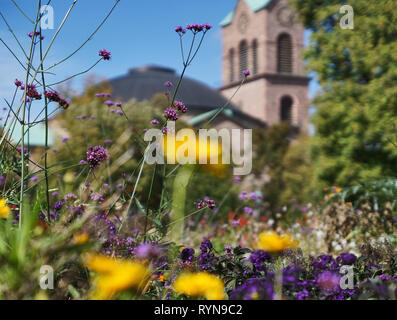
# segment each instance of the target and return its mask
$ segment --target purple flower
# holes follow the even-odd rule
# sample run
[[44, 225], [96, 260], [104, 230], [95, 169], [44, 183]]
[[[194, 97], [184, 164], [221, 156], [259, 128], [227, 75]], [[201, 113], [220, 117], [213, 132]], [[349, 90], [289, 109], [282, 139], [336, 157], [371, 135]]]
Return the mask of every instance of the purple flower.
[[63, 137], [62, 137], [61, 141], [64, 143], [68, 141], [69, 139], [70, 138], [65, 136]]
[[241, 73], [246, 77], [248, 77], [250, 75], [250, 71], [249, 70], [245, 70]]
[[152, 121], [151, 119], [151, 124], [155, 125], [159, 124], [159, 121], [157, 119], [153, 119]]
[[23, 84], [20, 80], [16, 79], [14, 83], [16, 87], [21, 87]]
[[234, 180], [236, 183], [240, 183], [241, 182], [241, 178], [237, 176], [237, 177], [234, 178]]
[[114, 105], [114, 102], [110, 100], [107, 100], [103, 103], [109, 107]]
[[205, 203], [203, 200], [197, 200], [199, 201], [195, 202], [196, 207], [199, 209], [200, 209], [204, 208], [206, 204]]
[[121, 109], [122, 105], [122, 102], [118, 101], [120, 102], [116, 102], [115, 105], [116, 107], [120, 107]]
[[54, 206], [54, 210], [57, 211], [61, 210], [63, 206], [63, 202], [61, 201], [57, 202]]
[[173, 83], [169, 81], [166, 81], [164, 84], [165, 87], [169, 88], [173, 86]]
[[357, 258], [354, 254], [345, 253], [341, 253], [337, 260], [340, 260], [342, 265], [350, 265], [354, 264]]
[[191, 261], [195, 258], [194, 257], [195, 250], [191, 248], [184, 248], [182, 251], [180, 256], [181, 256], [182, 261], [186, 262], [187, 261]]
[[208, 208], [213, 209], [216, 207], [215, 201], [210, 199], [206, 199], [206, 206], [207, 204]]
[[238, 198], [241, 200], [246, 200], [247, 198], [248, 193], [247, 191], [243, 191], [239, 194]]
[[182, 113], [186, 113], [187, 112], [187, 108], [183, 102], [179, 101], [175, 101], [174, 103], [174, 107], [178, 110], [182, 112]]
[[181, 34], [181, 35], [186, 33], [186, 30], [181, 26], [179, 26], [174, 29], [175, 31], [176, 32], [180, 34]]
[[35, 176], [31, 178], [30, 181], [31, 182], [37, 182], [38, 181], [38, 177], [36, 176]]
[[271, 256], [265, 251], [263, 250], [255, 250], [250, 256], [248, 259], [248, 261], [252, 263], [254, 267], [254, 271], [266, 271], [266, 268], [265, 263], [267, 262], [271, 262], [272, 260]]
[[104, 49], [99, 51], [99, 57], [100, 55], [103, 59], [104, 60], [110, 60], [111, 58], [111, 52], [108, 51]]
[[112, 140], [104, 140], [104, 144], [108, 145], [112, 144]]
[[244, 209], [243, 209], [245, 213], [251, 215], [252, 216], [254, 212], [252, 208], [248, 207], [244, 207]]
[[176, 121], [178, 119], [178, 115], [177, 111], [173, 108], [169, 107], [171, 108], [167, 108], [164, 113], [164, 117], [168, 120]]
[[236, 287], [230, 294], [230, 299], [233, 300], [273, 300], [273, 286], [274, 288], [273, 282], [270, 276], [266, 278], [257, 278], [249, 279], [244, 283], [240, 286]]
[[77, 200], [78, 198], [75, 194], [71, 193], [70, 193], [66, 195], [65, 194], [64, 200], [66, 201], [73, 200]]
[[341, 276], [337, 274], [333, 273], [329, 271], [325, 271], [319, 275], [317, 279], [317, 285], [327, 293], [331, 293], [339, 288], [339, 284]]
[[147, 243], [143, 243], [136, 247], [134, 251], [136, 256], [142, 259], [149, 259], [158, 257], [161, 253], [161, 252], [160, 248], [153, 246]]
[[99, 193], [95, 192], [90, 195], [90, 200], [95, 201], [100, 203], [104, 201], [104, 199], [102, 195]]
[[88, 148], [87, 155], [87, 161], [89, 164], [91, 169], [95, 169], [101, 162], [108, 159], [109, 158], [108, 151], [104, 148], [101, 146], [96, 146], [92, 147], [92, 146]]

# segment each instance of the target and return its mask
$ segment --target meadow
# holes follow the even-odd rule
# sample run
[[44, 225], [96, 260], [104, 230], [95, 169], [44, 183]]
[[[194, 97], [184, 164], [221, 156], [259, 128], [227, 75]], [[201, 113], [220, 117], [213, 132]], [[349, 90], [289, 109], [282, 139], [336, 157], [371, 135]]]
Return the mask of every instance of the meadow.
[[[339, 183], [309, 187], [314, 170], [306, 162], [307, 137], [301, 137], [295, 145], [286, 141], [291, 129], [286, 123], [267, 130], [254, 130], [253, 175], [260, 175], [267, 167], [272, 181], [260, 189], [254, 187], [245, 176], [235, 176], [231, 164], [150, 164], [146, 162], [148, 143], [144, 138], [146, 131], [155, 128], [167, 139], [167, 121], [175, 121], [178, 129], [188, 126], [182, 117], [190, 112], [183, 102], [175, 99], [188, 67], [200, 60], [200, 51], [213, 27], [208, 24], [192, 24], [174, 28], [175, 44], [180, 46], [183, 69], [178, 83], [164, 82], [164, 92], [147, 101], [122, 101], [112, 95], [112, 89], [106, 81], [88, 84], [82, 95], [72, 96], [62, 85], [73, 78], [82, 76], [112, 59], [111, 50], [99, 48], [93, 55], [96, 63], [68, 78], [51, 83], [45, 77], [56, 67], [78, 54], [86, 42], [53, 65], [45, 62], [74, 9], [76, 1], [72, 2], [53, 38], [45, 39], [40, 25], [42, 1], [38, 0], [37, 16], [29, 17], [35, 26], [24, 34], [15, 34], [6, 16], [1, 17], [18, 45], [18, 53], [9, 47], [10, 59], [18, 59], [27, 76], [10, 84], [13, 100], [5, 100], [0, 131], [0, 300], [71, 300], [180, 300], [195, 299], [220, 300], [395, 300], [397, 296], [397, 247], [395, 206], [397, 182], [394, 178], [373, 179], [357, 184]], [[44, 147], [34, 149], [30, 144], [30, 132], [37, 126], [44, 126]], [[49, 145], [49, 127], [53, 118], [66, 134]], [[97, 35], [110, 16], [116, 14], [120, 0], [116, 2], [88, 39]], [[233, 100], [232, 96], [203, 127], [210, 128], [212, 122]], [[241, 78], [241, 87], [252, 74], [245, 69]], [[10, 139], [15, 130], [20, 130], [20, 142]], [[32, 106], [40, 110], [37, 116], [31, 113]], [[203, 142], [193, 141], [194, 149]], [[210, 140], [203, 148], [212, 149]], [[165, 150], [166, 158], [177, 149], [173, 151]]]

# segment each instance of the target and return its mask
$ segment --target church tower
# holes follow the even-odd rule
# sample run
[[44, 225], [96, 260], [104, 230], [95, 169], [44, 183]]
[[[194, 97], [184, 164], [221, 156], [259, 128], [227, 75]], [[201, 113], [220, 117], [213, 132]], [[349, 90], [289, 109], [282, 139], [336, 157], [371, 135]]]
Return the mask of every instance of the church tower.
[[287, 120], [304, 132], [308, 131], [309, 118], [308, 113], [308, 88], [309, 78], [305, 76], [304, 67], [304, 62], [301, 56], [303, 46], [304, 26], [294, 20], [294, 14], [286, 0], [238, 0], [235, 10], [228, 15], [221, 23], [223, 42], [223, 84], [220, 90], [223, 95], [230, 97], [239, 85], [242, 78], [242, 71], [248, 69], [251, 73], [235, 98], [232, 102], [242, 111], [271, 125]]

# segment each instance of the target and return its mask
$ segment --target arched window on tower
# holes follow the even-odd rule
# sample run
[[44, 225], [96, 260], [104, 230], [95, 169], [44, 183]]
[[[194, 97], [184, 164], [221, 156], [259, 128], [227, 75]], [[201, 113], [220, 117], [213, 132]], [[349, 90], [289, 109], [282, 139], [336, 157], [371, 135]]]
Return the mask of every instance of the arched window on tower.
[[239, 49], [239, 68], [240, 78], [241, 80], [244, 76], [242, 72], [248, 69], [248, 46], [246, 41], [242, 41], [240, 44]]
[[278, 73], [288, 73], [288, 74], [292, 73], [293, 67], [292, 57], [293, 55], [292, 40], [289, 34], [283, 34], [279, 36], [278, 41], [278, 57], [277, 55], [278, 60], [277, 65], [278, 63]]
[[229, 78], [231, 83], [233, 83], [235, 80], [235, 54], [234, 49], [230, 49], [229, 56], [229, 62], [230, 78]]
[[253, 62], [252, 71], [254, 75], [258, 73], [258, 47], [257, 40], [255, 39], [252, 44], [252, 60]]
[[280, 107], [280, 120], [281, 122], [286, 121], [290, 123], [292, 123], [292, 108], [293, 102], [292, 98], [288, 96], [285, 96], [281, 98]]

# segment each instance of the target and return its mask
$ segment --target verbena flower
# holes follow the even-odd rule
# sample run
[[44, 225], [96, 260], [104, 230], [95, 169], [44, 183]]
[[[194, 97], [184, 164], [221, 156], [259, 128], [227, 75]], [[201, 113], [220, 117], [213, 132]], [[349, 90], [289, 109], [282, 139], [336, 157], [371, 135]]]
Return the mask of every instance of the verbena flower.
[[100, 163], [108, 159], [109, 158], [108, 151], [104, 148], [101, 146], [96, 146], [92, 147], [92, 146], [88, 148], [87, 155], [87, 161], [90, 166], [91, 169], [95, 169], [96, 167], [100, 165]]
[[176, 280], [173, 285], [174, 289], [177, 293], [184, 294], [193, 297], [198, 297], [202, 296], [209, 300], [222, 300], [224, 297], [224, 284], [222, 280], [216, 276], [205, 272], [198, 273], [189, 273], [181, 274]]
[[75, 194], [71, 193], [70, 193], [66, 195], [65, 194], [64, 200], [67, 201], [73, 200], [77, 200], [78, 198]]
[[16, 79], [14, 83], [16, 87], [21, 87], [23, 85], [22, 81], [21, 81], [17, 79]]
[[54, 206], [54, 210], [57, 211], [61, 210], [63, 206], [63, 202], [61, 201], [57, 202]]
[[174, 106], [175, 108], [183, 113], [186, 113], [188, 109], [187, 108], [183, 102], [179, 101], [175, 101], [174, 104]]
[[186, 33], [186, 30], [181, 26], [179, 26], [174, 29], [174, 30], [181, 35]]
[[194, 259], [194, 255], [195, 251], [193, 248], [184, 248], [181, 252], [180, 256], [182, 260], [182, 261], [186, 262], [187, 261], [192, 261]]
[[164, 117], [168, 120], [170, 120], [174, 121], [178, 120], [178, 115], [177, 111], [173, 108], [170, 107], [166, 109], [164, 113]]
[[164, 84], [164, 86], [169, 88], [173, 86], [173, 83], [170, 81], [166, 81]]
[[248, 77], [250, 75], [250, 71], [249, 70], [246, 70], [242, 71], [242, 74], [246, 77]]
[[108, 51], [104, 49], [99, 51], [99, 57], [100, 55], [103, 59], [104, 60], [110, 60], [111, 58], [111, 52]]

